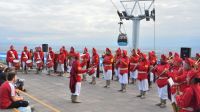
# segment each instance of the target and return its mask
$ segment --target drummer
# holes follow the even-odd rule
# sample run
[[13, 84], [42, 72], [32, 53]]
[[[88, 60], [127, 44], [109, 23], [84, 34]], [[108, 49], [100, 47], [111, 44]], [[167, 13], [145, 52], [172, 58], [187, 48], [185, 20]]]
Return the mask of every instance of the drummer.
[[47, 56], [47, 65], [48, 71], [48, 75], [50, 75], [53, 70], [54, 62], [55, 57], [55, 53], [53, 51], [51, 47], [49, 47], [49, 52]]
[[[18, 62], [19, 65], [18, 54], [17, 51], [14, 49], [14, 46], [12, 45], [10, 46], [10, 50], [9, 51], [7, 51], [7, 56], [6, 56], [6, 60], [9, 67], [13, 67], [14, 66], [14, 67], [18, 67], [18, 66], [14, 66], [14, 65], [16, 65], [16, 64], [14, 64], [15, 61]], [[14, 60], [16, 60], [14, 61]]]
[[[24, 46], [24, 51], [22, 51], [21, 56], [21, 60], [23, 73], [26, 73], [27, 75], [27, 71], [28, 67], [27, 64], [26, 64], [28, 60], [30, 60], [31, 56], [30, 58], [30, 52], [28, 50], [27, 46]], [[30, 62], [30, 63], [31, 63], [32, 62]]]
[[37, 47], [35, 52], [34, 53], [34, 60], [36, 63], [36, 67], [37, 71], [36, 74], [38, 74], [42, 71], [43, 65], [43, 61], [44, 55], [42, 51], [41, 53], [41, 48], [39, 47]]

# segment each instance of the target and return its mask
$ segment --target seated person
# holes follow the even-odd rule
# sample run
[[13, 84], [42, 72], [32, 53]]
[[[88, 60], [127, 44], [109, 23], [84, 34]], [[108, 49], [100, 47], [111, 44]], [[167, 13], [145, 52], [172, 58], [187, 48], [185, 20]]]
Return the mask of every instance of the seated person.
[[17, 77], [15, 72], [9, 71], [11, 72], [9, 72], [5, 75], [7, 75], [7, 81], [4, 82], [0, 87], [0, 109], [9, 109], [23, 107], [27, 107], [29, 105], [28, 101], [24, 101], [23, 97], [16, 95], [16, 92], [14, 84], [16, 80]]

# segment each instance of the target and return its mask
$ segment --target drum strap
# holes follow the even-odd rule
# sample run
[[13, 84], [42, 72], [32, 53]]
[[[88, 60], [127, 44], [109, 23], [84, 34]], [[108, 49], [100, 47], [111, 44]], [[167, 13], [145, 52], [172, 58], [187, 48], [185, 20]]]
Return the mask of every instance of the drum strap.
[[13, 52], [14, 51], [10, 51], [11, 54], [14, 59], [15, 59], [15, 56]]
[[37, 52], [38, 56], [38, 59], [41, 59], [39, 52]]
[[51, 60], [52, 60], [50, 52], [48, 55], [50, 61]]
[[23, 52], [26, 58], [28, 59], [28, 57], [26, 53], [27, 52]]

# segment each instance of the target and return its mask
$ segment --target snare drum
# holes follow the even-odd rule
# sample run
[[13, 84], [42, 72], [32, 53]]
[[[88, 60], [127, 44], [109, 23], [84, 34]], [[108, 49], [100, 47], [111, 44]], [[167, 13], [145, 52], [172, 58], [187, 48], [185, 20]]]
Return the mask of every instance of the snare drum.
[[15, 60], [17, 59], [13, 60], [13, 66], [18, 67], [20, 66], [20, 60]]
[[94, 74], [95, 73], [95, 69], [94, 68], [90, 68], [92, 69], [89, 69], [88, 74], [90, 76]]
[[52, 61], [48, 61], [47, 64], [48, 69], [49, 68], [53, 67], [54, 63]]
[[32, 60], [28, 60], [27, 59], [26, 64], [28, 67], [32, 67], [33, 65], [33, 64]]
[[43, 62], [40, 60], [38, 61], [36, 61], [37, 67], [39, 68], [43, 66]]

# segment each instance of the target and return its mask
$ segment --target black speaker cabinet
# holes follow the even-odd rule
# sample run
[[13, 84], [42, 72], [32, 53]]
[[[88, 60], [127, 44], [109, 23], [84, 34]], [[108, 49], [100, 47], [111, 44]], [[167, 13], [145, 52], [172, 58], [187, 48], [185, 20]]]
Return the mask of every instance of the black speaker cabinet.
[[42, 44], [42, 48], [43, 52], [48, 52], [48, 44]]
[[191, 48], [182, 47], [181, 50], [181, 54], [180, 52], [181, 56], [182, 60], [183, 59], [192, 57], [191, 56]]

